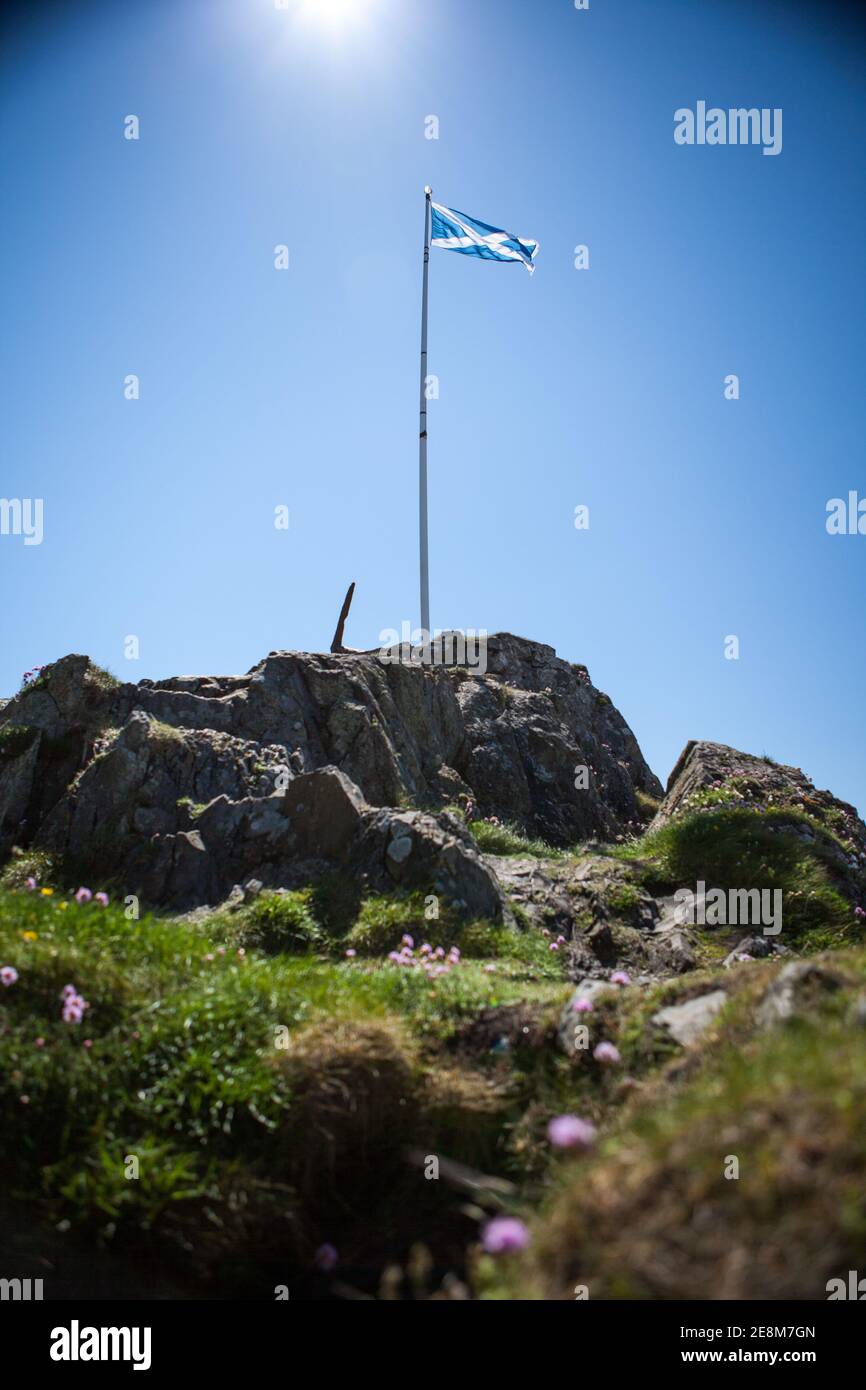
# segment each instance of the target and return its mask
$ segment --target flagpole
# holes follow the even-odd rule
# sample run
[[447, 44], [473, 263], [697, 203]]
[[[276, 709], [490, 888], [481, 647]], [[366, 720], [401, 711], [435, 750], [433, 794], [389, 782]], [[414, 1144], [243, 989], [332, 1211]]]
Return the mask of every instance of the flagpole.
[[430, 244], [431, 199], [432, 189], [428, 185], [425, 189], [424, 257], [423, 270], [421, 348], [420, 389], [419, 474], [420, 605], [421, 609], [421, 626], [429, 641], [430, 631], [428, 545], [427, 464], [427, 381], [428, 287]]

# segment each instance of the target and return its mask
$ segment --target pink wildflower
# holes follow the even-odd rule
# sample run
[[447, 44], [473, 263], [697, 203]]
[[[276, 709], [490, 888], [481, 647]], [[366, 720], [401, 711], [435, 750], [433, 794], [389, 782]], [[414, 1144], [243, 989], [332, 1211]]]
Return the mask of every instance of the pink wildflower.
[[619, 1052], [615, 1045], [607, 1041], [603, 1041], [597, 1045], [593, 1054], [596, 1060], [604, 1064], [613, 1065], [620, 1061], [621, 1057]]
[[0, 969], [0, 983], [7, 987], [15, 983], [19, 979], [17, 970], [11, 966], [5, 966]]
[[83, 886], [81, 886], [74, 895], [77, 902], [81, 904], [88, 902], [92, 899], [93, 895], [90, 889]]
[[481, 1238], [484, 1250], [490, 1254], [503, 1254], [522, 1250], [530, 1243], [530, 1236], [525, 1223], [517, 1218], [507, 1217], [495, 1217], [484, 1227]]
[[571, 1114], [566, 1114], [552, 1118], [547, 1127], [548, 1139], [553, 1146], [559, 1148], [588, 1148], [596, 1139], [596, 1128], [591, 1123]]

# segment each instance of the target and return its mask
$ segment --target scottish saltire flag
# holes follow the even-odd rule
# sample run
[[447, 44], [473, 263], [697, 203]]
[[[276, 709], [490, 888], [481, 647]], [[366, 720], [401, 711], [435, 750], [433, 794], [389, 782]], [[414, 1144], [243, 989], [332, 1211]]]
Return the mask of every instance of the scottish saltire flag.
[[459, 212], [432, 202], [431, 245], [440, 248], [495, 261], [522, 262], [531, 275], [535, 270], [534, 261], [540, 248], [536, 241], [519, 238], [508, 232], [488, 225]]

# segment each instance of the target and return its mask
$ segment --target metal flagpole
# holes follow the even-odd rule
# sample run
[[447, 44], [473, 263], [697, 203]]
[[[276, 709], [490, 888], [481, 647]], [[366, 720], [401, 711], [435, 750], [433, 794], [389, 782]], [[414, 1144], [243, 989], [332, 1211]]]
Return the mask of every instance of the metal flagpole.
[[421, 341], [420, 398], [419, 471], [419, 515], [421, 627], [430, 639], [428, 545], [427, 464], [427, 376], [428, 293], [430, 242], [431, 204], [432, 190], [429, 186], [425, 188], [425, 218]]

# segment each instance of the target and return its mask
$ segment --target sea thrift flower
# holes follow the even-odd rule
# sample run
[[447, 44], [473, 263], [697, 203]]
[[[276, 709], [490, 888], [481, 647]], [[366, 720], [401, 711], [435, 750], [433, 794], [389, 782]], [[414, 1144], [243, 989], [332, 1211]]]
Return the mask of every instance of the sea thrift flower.
[[420, 954], [425, 955], [432, 953], [432, 946], [426, 942], [421, 945], [420, 950]]
[[866, 911], [859, 905], [855, 907], [854, 912], [855, 916], [862, 917], [866, 917]]
[[68, 984], [63, 988], [61, 997], [66, 1000], [77, 995], [76, 987], [72, 984]]
[[314, 1258], [314, 1263], [319, 1269], [327, 1272], [333, 1270], [338, 1262], [338, 1252], [334, 1246], [326, 1243], [320, 1246], [315, 1253]]
[[81, 904], [88, 902], [92, 899], [93, 895], [91, 891], [87, 888], [82, 886], [77, 891], [74, 896], [76, 901]]
[[581, 997], [572, 1003], [572, 1011], [580, 1013], [588, 1012], [592, 1011], [593, 1007], [591, 1000], [585, 997]]
[[80, 1023], [83, 1016], [83, 1009], [79, 1003], [74, 1000], [70, 999], [65, 1004], [62, 1011], [62, 1018], [64, 1022], [71, 1023]]
[[552, 1118], [547, 1127], [548, 1139], [553, 1146], [559, 1148], [588, 1148], [596, 1139], [596, 1130], [594, 1125], [574, 1115], [567, 1114]]
[[559, 952], [559, 945], [556, 941], [549, 943], [549, 950], [552, 952]]
[[83, 1045], [86, 1049], [90, 1049], [93, 1044], [92, 1039], [87, 1039], [83, 1040]]
[[481, 1239], [484, 1250], [490, 1254], [503, 1254], [522, 1250], [529, 1244], [530, 1238], [528, 1230], [524, 1222], [516, 1218], [506, 1217], [496, 1217], [483, 1228]]
[[37, 887], [37, 880], [33, 877], [28, 877], [26, 881], [26, 887], [28, 891], [35, 891]]
[[603, 1041], [597, 1045], [593, 1054], [596, 1060], [604, 1064], [614, 1065], [621, 1060], [620, 1054], [615, 1045], [607, 1041]]
[[42, 1037], [37, 1037], [34, 1042], [34, 1046], [38, 1049], [44, 1048], [45, 1044], [45, 1039]]
[[109, 906], [109, 900], [108, 895], [104, 892], [97, 892], [94, 896], [94, 900], [102, 906]]
[[345, 953], [346, 957], [351, 959], [355, 957], [357, 953], [354, 948], [348, 948]]
[[401, 945], [410, 949], [410, 950], [414, 948], [414, 940], [412, 936], [405, 933], [401, 939]]
[[7, 987], [15, 983], [18, 979], [18, 972], [13, 966], [5, 966], [0, 969], [0, 982]]
[[629, 975], [626, 971], [618, 970], [612, 973], [610, 977], [611, 983], [625, 986], [631, 984], [631, 979]]

